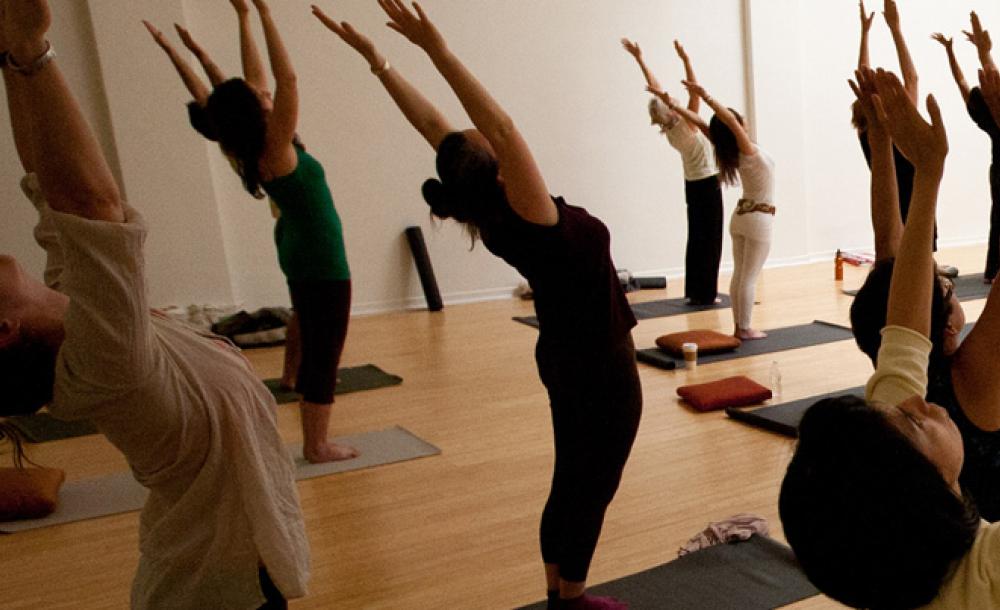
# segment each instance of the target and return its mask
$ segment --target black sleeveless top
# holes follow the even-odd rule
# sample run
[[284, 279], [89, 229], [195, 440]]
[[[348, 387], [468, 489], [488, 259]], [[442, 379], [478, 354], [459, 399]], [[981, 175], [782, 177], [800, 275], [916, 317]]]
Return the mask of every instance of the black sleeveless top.
[[482, 242], [490, 252], [506, 261], [525, 277], [532, 289], [540, 334], [539, 340], [579, 346], [603, 346], [619, 340], [637, 323], [620, 284], [610, 253], [610, 233], [602, 222], [582, 208], [569, 205], [560, 197], [553, 197], [559, 216], [557, 224], [550, 227], [534, 224], [523, 219], [507, 206], [496, 223], [481, 231]]
[[965, 457], [959, 480], [962, 487], [974, 500], [983, 519], [991, 522], [1000, 521], [1000, 431], [994, 432], [984, 431], [971, 422], [965, 414], [955, 394], [949, 366], [942, 371], [933, 375], [928, 386], [927, 400], [945, 408], [961, 433]]

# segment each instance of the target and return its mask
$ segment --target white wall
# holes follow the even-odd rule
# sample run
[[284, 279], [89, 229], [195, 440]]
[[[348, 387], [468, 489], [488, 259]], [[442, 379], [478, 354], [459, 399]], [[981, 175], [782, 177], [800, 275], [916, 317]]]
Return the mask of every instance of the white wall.
[[[849, 122], [850, 92], [845, 83], [856, 62], [858, 22], [855, 0], [708, 0], [704, 1], [614, 0], [433, 0], [427, 7], [453, 48], [510, 112], [531, 144], [551, 190], [601, 217], [612, 231], [615, 262], [636, 272], [677, 274], [682, 270], [685, 233], [682, 173], [677, 155], [648, 123], [641, 75], [618, 41], [624, 35], [639, 41], [652, 68], [671, 91], [681, 96], [681, 66], [670, 45], [674, 37], [683, 39], [702, 81], [715, 97], [742, 111], [748, 108], [746, 93], [753, 93], [750, 109], [760, 144], [776, 159], [778, 216], [771, 264], [803, 261], [841, 247], [870, 247], [868, 173]], [[90, 0], [96, 40], [84, 2], [57, 2], [54, 41], [62, 63], [112, 159], [132, 203], [141, 209], [152, 226], [147, 259], [154, 304], [237, 303], [250, 307], [288, 301], [276, 261], [267, 206], [248, 197], [216, 148], [205, 143], [187, 126], [183, 88], [138, 21], [148, 17], [166, 31], [174, 20], [186, 24], [225, 70], [235, 74], [239, 66], [235, 20], [227, 3], [190, 0]], [[306, 3], [272, 2], [298, 71], [302, 93], [300, 135], [325, 166], [344, 227], [354, 282], [355, 312], [422, 304], [422, 294], [402, 233], [409, 224], [423, 227], [445, 302], [506, 295], [520, 278], [480, 246], [469, 253], [467, 239], [453, 223], [431, 224], [418, 188], [433, 172], [433, 153], [405, 121], [359, 57], [311, 18]], [[988, 140], [967, 118], [949, 74], [943, 51], [927, 35], [938, 29], [955, 34], [966, 24], [968, 8], [977, 8], [987, 25], [1000, 22], [1000, 10], [981, 0], [957, 5], [926, 0], [902, 1], [903, 22], [925, 91], [937, 92], [949, 131], [951, 150], [939, 217], [943, 244], [986, 240]], [[356, 0], [327, 7], [372, 35], [387, 57], [461, 128], [470, 125], [454, 97], [421, 52], [387, 28], [375, 2]], [[30, 206], [15, 203], [0, 230], [0, 251], [12, 252], [38, 273], [42, 260], [29, 240]], [[18, 168], [11, 141], [0, 138], [0, 197], [17, 201]], [[872, 34], [872, 63], [895, 66], [895, 56], [884, 23], [878, 19]], [[972, 80], [976, 57], [970, 45], [955, 42]], [[744, 59], [753, 64], [750, 79], [744, 78]], [[739, 193], [727, 192], [727, 211]]]

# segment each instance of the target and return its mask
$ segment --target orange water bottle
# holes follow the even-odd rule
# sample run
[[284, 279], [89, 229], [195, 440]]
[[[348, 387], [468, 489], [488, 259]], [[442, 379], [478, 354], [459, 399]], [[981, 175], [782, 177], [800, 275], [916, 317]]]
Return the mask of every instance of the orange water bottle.
[[835, 257], [835, 281], [843, 281], [843, 260], [840, 249], [837, 249]]

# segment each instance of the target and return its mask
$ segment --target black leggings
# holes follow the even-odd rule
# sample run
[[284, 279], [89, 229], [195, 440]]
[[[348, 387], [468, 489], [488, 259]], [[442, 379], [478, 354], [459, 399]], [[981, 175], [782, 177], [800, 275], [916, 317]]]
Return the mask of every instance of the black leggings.
[[685, 260], [685, 297], [696, 303], [712, 303], [718, 294], [718, 277], [722, 251], [723, 237], [723, 198], [717, 175], [696, 181], [685, 181], [685, 192], [687, 212], [688, 232]]
[[329, 404], [333, 402], [337, 372], [346, 337], [350, 314], [351, 292], [351, 280], [330, 280], [326, 281], [288, 281], [292, 303], [299, 320], [300, 330], [301, 356], [295, 390], [303, 396], [303, 400], [316, 404]]
[[616, 492], [638, 428], [642, 409], [642, 397], [631, 334], [627, 335], [611, 346], [601, 350], [545, 345], [541, 339], [535, 351], [540, 375], [549, 393], [555, 443], [555, 466], [551, 489], [542, 517], [540, 531], [542, 558], [545, 563], [558, 565], [561, 579], [573, 582], [585, 581], [603, 523], [605, 512]]
[[995, 163], [990, 166], [990, 184], [992, 205], [991, 206], [988, 250], [984, 276], [987, 280], [995, 278], [1000, 268], [1000, 168]]

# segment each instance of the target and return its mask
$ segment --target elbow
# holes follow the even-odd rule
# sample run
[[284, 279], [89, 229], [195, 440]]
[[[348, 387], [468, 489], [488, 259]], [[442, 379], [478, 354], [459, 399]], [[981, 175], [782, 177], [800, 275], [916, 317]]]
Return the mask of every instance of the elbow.
[[518, 135], [517, 129], [511, 117], [504, 112], [489, 128], [483, 135], [487, 138], [495, 149], [499, 151], [507, 148], [509, 143]]

